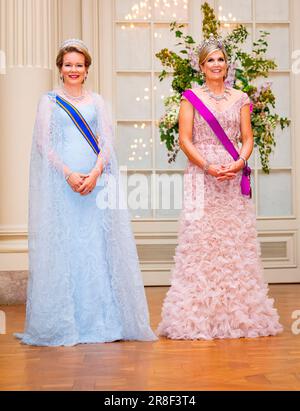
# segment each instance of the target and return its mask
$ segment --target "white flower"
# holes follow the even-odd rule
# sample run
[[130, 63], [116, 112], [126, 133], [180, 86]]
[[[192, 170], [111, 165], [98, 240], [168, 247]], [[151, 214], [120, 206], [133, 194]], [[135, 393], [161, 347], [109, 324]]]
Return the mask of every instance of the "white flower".
[[241, 89], [243, 88], [243, 84], [241, 80], [237, 79], [235, 83], [236, 86]]
[[171, 128], [176, 125], [177, 121], [178, 121], [178, 117], [180, 105], [180, 101], [181, 97], [179, 93], [175, 92], [175, 93], [168, 97], [164, 100], [165, 108], [165, 113], [163, 117], [160, 120], [159, 124], [162, 125], [167, 128]]

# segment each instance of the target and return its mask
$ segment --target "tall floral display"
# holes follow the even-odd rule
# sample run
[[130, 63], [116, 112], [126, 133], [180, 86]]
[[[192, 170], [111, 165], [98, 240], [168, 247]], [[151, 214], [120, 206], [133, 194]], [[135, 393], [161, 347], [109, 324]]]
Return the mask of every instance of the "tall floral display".
[[[252, 103], [253, 108], [251, 117], [255, 144], [259, 151], [263, 172], [270, 173], [269, 158], [276, 144], [275, 137], [275, 130], [279, 126], [283, 129], [289, 125], [290, 121], [286, 117], [282, 117], [275, 112], [276, 99], [272, 90], [272, 84], [269, 80], [257, 87], [257, 79], [268, 77], [270, 70], [274, 70], [277, 66], [274, 60], [264, 57], [268, 47], [267, 38], [269, 33], [260, 30], [260, 35], [257, 41], [253, 42], [252, 53], [247, 53], [241, 49], [249, 34], [245, 26], [239, 25], [222, 39], [229, 59], [229, 69], [226, 84], [247, 93]], [[179, 149], [178, 140], [178, 116], [181, 94], [184, 90], [204, 83], [204, 79], [199, 66], [199, 46], [190, 35], [184, 35], [182, 30], [183, 26], [175, 22], [170, 25], [170, 29], [175, 35], [181, 50], [177, 53], [164, 48], [156, 55], [160, 60], [164, 68], [160, 75], [160, 81], [171, 75], [173, 93], [165, 99], [165, 114], [160, 120], [159, 125], [161, 141], [165, 142], [168, 152], [169, 162], [175, 161]], [[214, 10], [205, 2], [201, 7], [203, 14], [203, 20], [202, 31], [204, 39], [208, 39], [210, 35], [220, 36], [221, 23], [216, 18]]]

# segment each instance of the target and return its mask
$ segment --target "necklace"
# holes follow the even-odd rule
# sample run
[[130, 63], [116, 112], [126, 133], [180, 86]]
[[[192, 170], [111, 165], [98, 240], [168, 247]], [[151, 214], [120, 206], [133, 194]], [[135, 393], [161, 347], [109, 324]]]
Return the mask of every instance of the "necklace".
[[62, 91], [65, 96], [70, 99], [76, 101], [80, 101], [84, 99], [86, 95], [85, 90], [83, 90], [82, 94], [78, 96], [75, 96], [71, 95], [65, 91], [64, 87], [62, 90]]
[[206, 84], [202, 86], [203, 91], [207, 93], [209, 96], [211, 98], [217, 101], [217, 102], [223, 100], [227, 100], [227, 95], [230, 94], [229, 88], [226, 85], [223, 93], [219, 95], [214, 94], [208, 87]]

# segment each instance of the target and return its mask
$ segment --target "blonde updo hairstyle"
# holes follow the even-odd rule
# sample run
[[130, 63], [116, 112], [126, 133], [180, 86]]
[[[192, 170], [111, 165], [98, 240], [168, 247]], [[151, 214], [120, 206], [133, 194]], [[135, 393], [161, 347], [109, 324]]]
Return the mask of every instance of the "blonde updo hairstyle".
[[226, 75], [224, 76], [224, 80], [225, 80], [228, 74], [228, 57], [226, 52], [224, 46], [218, 46], [215, 44], [205, 44], [201, 49], [199, 55], [199, 66], [202, 73], [202, 67], [205, 62], [210, 54], [216, 51], [220, 51], [223, 53], [225, 61], [227, 66]]

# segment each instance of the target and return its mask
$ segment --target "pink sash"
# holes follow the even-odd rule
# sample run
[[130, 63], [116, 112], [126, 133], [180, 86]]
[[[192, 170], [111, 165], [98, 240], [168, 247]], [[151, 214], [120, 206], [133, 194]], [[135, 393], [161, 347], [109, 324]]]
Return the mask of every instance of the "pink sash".
[[[217, 137], [231, 156], [235, 161], [239, 158], [239, 154], [230, 140], [214, 115], [205, 105], [197, 95], [190, 90], [186, 90], [183, 95], [193, 106], [205, 120], [214, 132]], [[247, 165], [243, 169], [241, 183], [241, 191], [243, 195], [251, 196], [251, 179], [250, 181], [251, 168]]]

